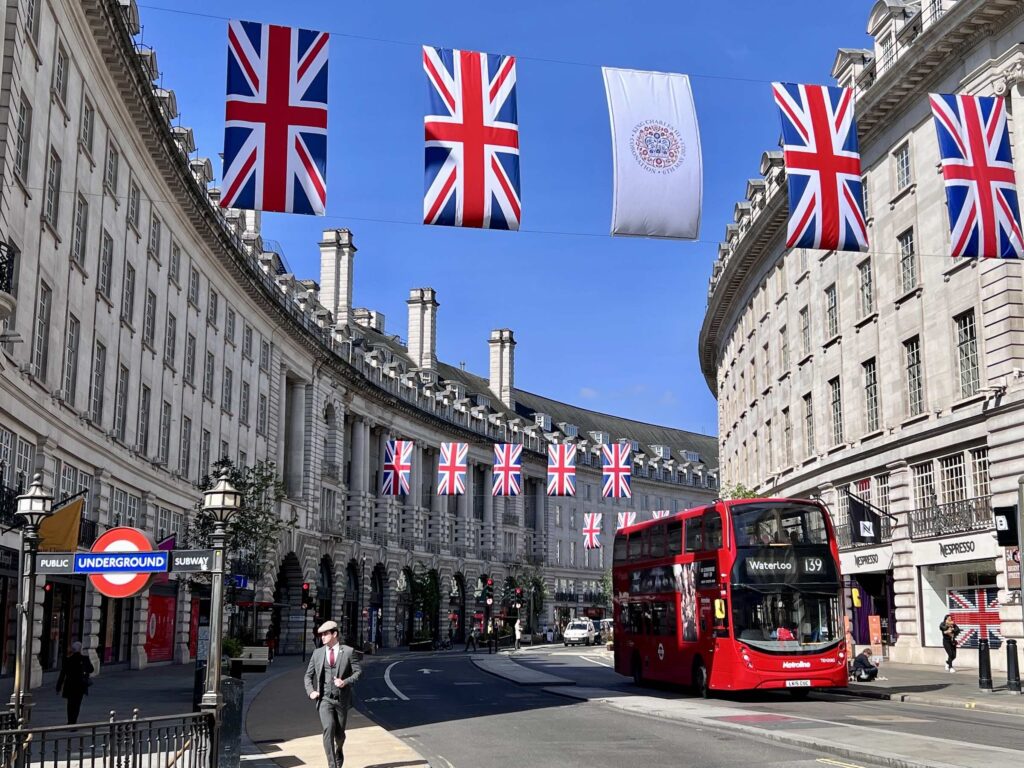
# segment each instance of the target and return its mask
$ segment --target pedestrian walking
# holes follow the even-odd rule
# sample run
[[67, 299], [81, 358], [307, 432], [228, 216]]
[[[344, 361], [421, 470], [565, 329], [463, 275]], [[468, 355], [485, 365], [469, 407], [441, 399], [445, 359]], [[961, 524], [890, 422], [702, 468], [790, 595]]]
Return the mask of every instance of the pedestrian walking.
[[521, 619], [517, 618], [514, 626], [515, 642], [515, 650], [517, 651], [521, 649], [522, 625]]
[[323, 644], [312, 653], [304, 678], [305, 689], [309, 698], [315, 702], [323, 731], [323, 742], [328, 768], [341, 768], [344, 761], [343, 749], [347, 716], [353, 700], [352, 687], [361, 675], [361, 668], [352, 647], [339, 643], [339, 627], [335, 621], [327, 621], [318, 628], [317, 633]]
[[493, 653], [497, 653], [498, 644], [497, 641], [497, 627], [493, 619], [489, 624], [489, 628], [487, 640], [489, 654]]
[[87, 693], [91, 683], [90, 676], [95, 670], [90, 660], [82, 654], [82, 642], [76, 641], [71, 644], [71, 652], [64, 660], [56, 685], [56, 689], [67, 701], [67, 724], [77, 724], [83, 698]]
[[951, 614], [946, 614], [939, 626], [942, 637], [943, 646], [947, 656], [945, 664], [946, 671], [951, 673], [955, 672], [954, 664], [957, 654], [957, 646], [956, 639], [962, 630], [953, 620]]
[[475, 653], [478, 649], [479, 629], [475, 624], [467, 634], [464, 651], [468, 652], [471, 644]]

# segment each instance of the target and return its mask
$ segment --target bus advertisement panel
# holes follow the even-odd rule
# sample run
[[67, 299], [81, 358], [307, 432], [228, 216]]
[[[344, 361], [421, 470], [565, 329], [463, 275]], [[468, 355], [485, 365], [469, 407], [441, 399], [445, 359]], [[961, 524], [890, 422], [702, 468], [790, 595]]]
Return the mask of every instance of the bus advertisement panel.
[[615, 537], [613, 560], [616, 672], [632, 676], [639, 684], [647, 680], [692, 685], [705, 696], [712, 690], [791, 689], [796, 695], [815, 687], [845, 687], [847, 651], [842, 644], [841, 582], [837, 546], [825, 506], [806, 500], [754, 499], [724, 501], [621, 529]]

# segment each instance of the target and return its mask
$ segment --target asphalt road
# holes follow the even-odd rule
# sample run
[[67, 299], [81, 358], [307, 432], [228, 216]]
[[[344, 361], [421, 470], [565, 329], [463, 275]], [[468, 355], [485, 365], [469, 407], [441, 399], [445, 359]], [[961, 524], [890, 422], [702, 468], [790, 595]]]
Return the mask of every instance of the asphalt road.
[[[755, 765], [762, 768], [874, 767], [840, 760], [814, 752], [700, 728], [685, 728], [674, 722], [614, 711], [598, 703], [575, 702], [533, 687], [516, 685], [478, 670], [462, 650], [444, 653], [411, 655], [367, 663], [357, 690], [360, 707], [369, 717], [409, 743], [436, 768], [526, 768], [620, 768], [631, 765], [646, 768], [677, 768], [684, 766], [727, 768]], [[599, 676], [615, 673], [577, 657], [574, 663], [591, 665]]]
[[[715, 704], [781, 714], [800, 715], [843, 724], [867, 725], [897, 732], [944, 738], [972, 744], [991, 745], [1024, 750], [1024, 717], [981, 711], [877, 700], [815, 695], [801, 702], [786, 694], [747, 693], [715, 697]], [[601, 648], [580, 647], [542, 646], [517, 653], [514, 659], [525, 666], [576, 681], [579, 685], [594, 686], [628, 692], [639, 691], [629, 679], [614, 672], [612, 654]], [[643, 694], [670, 697], [688, 697], [688, 691], [644, 688]]]

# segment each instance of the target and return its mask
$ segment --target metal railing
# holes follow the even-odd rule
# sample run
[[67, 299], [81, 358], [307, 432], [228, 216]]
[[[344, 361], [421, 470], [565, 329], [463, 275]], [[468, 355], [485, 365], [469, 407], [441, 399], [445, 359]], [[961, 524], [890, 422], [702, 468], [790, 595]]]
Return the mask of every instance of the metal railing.
[[909, 515], [911, 539], [917, 539], [986, 530], [994, 528], [994, 519], [990, 496], [983, 496], [942, 504], [936, 504], [912, 510]]
[[21, 526], [21, 519], [16, 515], [17, 507], [16, 499], [20, 491], [0, 484], [0, 529], [15, 528]]
[[512, 512], [504, 512], [502, 515], [502, 521], [503, 525], [515, 527], [520, 525], [518, 513]]
[[67, 726], [0, 730], [0, 764], [7, 768], [57, 768], [67, 766], [90, 768], [213, 768], [215, 761], [211, 753], [213, 718], [206, 712], [116, 721], [112, 714], [110, 721]]
[[[852, 538], [852, 523], [847, 519], [835, 520], [835, 527], [837, 542], [840, 549], [847, 549], [860, 547], [873, 546], [872, 544], [853, 543]], [[882, 543], [888, 543], [892, 541], [893, 533], [893, 519], [885, 515], [879, 515], [881, 532], [881, 539]]]
[[15, 257], [13, 251], [7, 243], [0, 243], [0, 291], [9, 294], [13, 293]]
[[86, 518], [81, 518], [80, 523], [78, 542], [78, 546], [87, 549], [91, 548], [98, 535], [98, 523], [94, 520]]

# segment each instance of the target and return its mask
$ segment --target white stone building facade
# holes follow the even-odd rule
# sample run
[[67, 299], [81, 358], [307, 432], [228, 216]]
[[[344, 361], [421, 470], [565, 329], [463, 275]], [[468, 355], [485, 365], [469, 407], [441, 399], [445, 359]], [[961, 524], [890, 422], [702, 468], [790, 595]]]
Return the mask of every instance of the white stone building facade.
[[[876, 41], [873, 50], [840, 49], [832, 72], [837, 84], [855, 89], [870, 249], [866, 254], [785, 249], [787, 197], [782, 152], [767, 152], [726, 230], [713, 271], [699, 347], [702, 370], [719, 403], [720, 458], [723, 484], [740, 483], [771, 495], [818, 495], [829, 504], [841, 535], [843, 572], [848, 582], [848, 608], [857, 642], [867, 643], [866, 615], [880, 615], [887, 655], [896, 660], [939, 664], [944, 659], [938, 627], [952, 591], [997, 589], [1003, 636], [1021, 637], [1019, 570], [995, 541], [992, 507], [1016, 503], [1018, 476], [1024, 473], [1024, 289], [1019, 261], [950, 259], [949, 225], [937, 141], [926, 94], [956, 92], [1006, 96], [1017, 175], [1024, 159], [1024, 5], [996, 0], [880, 0], [871, 11], [867, 29]], [[887, 510], [882, 547], [857, 548], [850, 544], [846, 489]], [[993, 666], [1002, 669], [1006, 655], [993, 652]]]
[[[420, 632], [437, 635], [453, 620], [461, 630], [476, 618], [481, 580], [536, 575], [545, 587], [539, 624], [607, 606], [599, 584], [610, 563], [603, 551], [583, 552], [582, 512], [604, 512], [605, 540], [613, 536], [617, 512], [687, 508], [717, 495], [717, 447], [714, 438], [594, 413], [515, 389], [513, 331], [493, 330], [487, 379], [447, 365], [436, 358], [437, 296], [431, 287], [410, 290], [407, 341], [388, 333], [381, 313], [352, 306], [355, 245], [348, 229], [325, 230], [320, 243], [320, 280], [294, 276], [279, 249], [263, 239], [258, 214], [220, 209], [210, 161], [198, 155], [191, 129], [179, 125], [175, 93], [159, 86], [156, 52], [137, 44], [139, 17], [134, 0], [13, 0], [0, 7], [4, 37], [0, 103], [0, 321], [0, 479], [4, 492], [0, 514], [0, 672], [13, 670], [18, 533], [10, 529], [13, 495], [36, 471], [56, 498], [87, 491], [80, 547], [111, 525], [139, 526], [156, 541], [174, 533], [182, 541], [201, 479], [220, 456], [244, 465], [274, 460], [288, 492], [278, 512], [297, 524], [285, 533], [271, 567], [273, 582], [253, 584], [247, 602], [260, 604], [256, 640], [273, 631], [281, 652], [298, 651], [305, 635], [299, 590], [309, 581], [321, 617], [336, 617], [351, 639], [398, 645]], [[196, 627], [205, 596], [173, 578], [130, 600], [107, 600], [79, 575], [38, 579], [33, 683], [58, 665], [73, 640], [81, 639], [97, 667], [187, 661], [196, 654]], [[600, 499], [600, 446], [620, 439], [634, 443], [633, 499]], [[395, 498], [378, 495], [385, 441], [399, 438], [415, 441], [411, 495]], [[493, 499], [489, 490], [494, 443], [523, 443], [524, 494], [514, 499]], [[577, 498], [549, 498], [545, 492], [547, 444], [571, 440], [579, 449]], [[468, 495], [436, 496], [436, 465], [443, 440], [470, 443]], [[437, 616], [422, 616], [410, 592], [413, 574], [425, 574], [437, 597]]]

